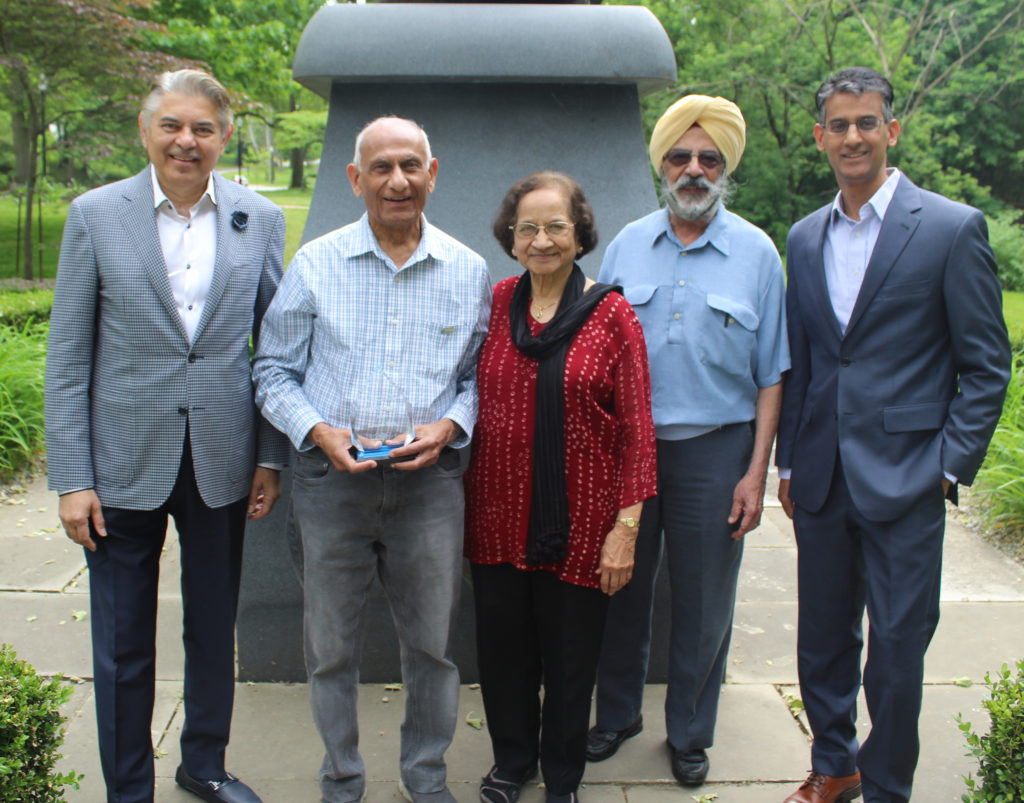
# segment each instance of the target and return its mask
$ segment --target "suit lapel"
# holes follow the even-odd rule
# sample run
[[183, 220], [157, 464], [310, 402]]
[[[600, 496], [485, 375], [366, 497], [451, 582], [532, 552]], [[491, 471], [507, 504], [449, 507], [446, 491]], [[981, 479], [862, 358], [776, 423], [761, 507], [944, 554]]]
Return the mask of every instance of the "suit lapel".
[[864, 279], [846, 330], [847, 337], [863, 315], [909, 241], [920, 222], [917, 212], [921, 209], [920, 190], [905, 177], [901, 176], [892, 200], [885, 214], [877, 240], [865, 272]]
[[159, 238], [156, 222], [156, 213], [153, 203], [153, 187], [150, 169], [148, 165], [128, 186], [123, 196], [121, 221], [135, 248], [140, 263], [160, 301], [186, 341], [188, 337], [176, 305], [167, 274], [167, 268]]
[[221, 178], [219, 174], [213, 173], [217, 200], [216, 210], [217, 226], [217, 240], [216, 255], [213, 275], [201, 317], [196, 328], [193, 341], [197, 341], [211, 317], [224, 292], [235, 263], [234, 258], [238, 251], [236, 238], [244, 236], [244, 232], [233, 229], [231, 222], [233, 213], [238, 210], [238, 195], [233, 184]]
[[813, 243], [809, 244], [811, 249], [809, 263], [811, 267], [810, 273], [811, 289], [820, 303], [816, 304], [815, 308], [822, 310], [823, 316], [826, 320], [826, 325], [839, 341], [842, 337], [842, 331], [831, 301], [825, 274], [824, 257], [825, 238], [831, 213], [831, 205], [826, 207], [816, 233], [816, 237]]

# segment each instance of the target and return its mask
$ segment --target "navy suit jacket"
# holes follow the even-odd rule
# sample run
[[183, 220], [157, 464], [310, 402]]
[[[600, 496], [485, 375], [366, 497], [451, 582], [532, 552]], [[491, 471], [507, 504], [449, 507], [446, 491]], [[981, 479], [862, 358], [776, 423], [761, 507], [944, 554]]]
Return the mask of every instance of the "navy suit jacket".
[[1001, 290], [982, 212], [921, 189], [902, 175], [885, 217], [845, 334], [841, 333], [828, 292], [824, 269], [823, 246], [831, 203], [793, 225], [787, 240], [787, 310], [792, 369], [786, 380], [777, 446], [776, 465], [791, 468], [790, 499], [811, 513], [820, 509], [827, 498], [839, 455], [854, 505], [870, 521], [891, 521], [904, 515], [927, 491], [939, 485], [946, 471], [964, 485], [972, 483], [1000, 415], [1012, 361], [1002, 310]]

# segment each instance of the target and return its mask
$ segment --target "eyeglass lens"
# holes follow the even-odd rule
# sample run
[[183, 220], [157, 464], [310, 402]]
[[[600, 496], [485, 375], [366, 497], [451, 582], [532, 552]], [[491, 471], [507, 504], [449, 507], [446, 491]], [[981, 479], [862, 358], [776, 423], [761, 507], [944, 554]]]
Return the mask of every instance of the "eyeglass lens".
[[[674, 167], [684, 167], [690, 164], [694, 155], [693, 151], [681, 149], [672, 149], [666, 155], [664, 160]], [[698, 162], [702, 168], [712, 170], [720, 166], [724, 161], [720, 154], [713, 151], [702, 151], [696, 154]]]
[[[883, 121], [875, 116], [865, 116], [856, 120], [855, 124], [860, 132], [869, 132], [877, 130]], [[848, 130], [851, 124], [848, 120], [836, 118], [828, 121], [827, 126], [829, 132], [838, 135], [845, 134]]]
[[537, 235], [542, 227], [550, 238], [564, 235], [572, 228], [574, 224], [567, 221], [559, 220], [552, 220], [541, 227], [533, 223], [520, 223], [510, 227], [518, 237], [531, 238]]

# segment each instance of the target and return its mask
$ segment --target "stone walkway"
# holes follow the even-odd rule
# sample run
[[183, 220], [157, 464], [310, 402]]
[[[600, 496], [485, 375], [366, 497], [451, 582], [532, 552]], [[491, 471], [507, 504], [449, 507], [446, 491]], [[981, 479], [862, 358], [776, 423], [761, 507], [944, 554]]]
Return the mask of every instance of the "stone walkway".
[[[780, 803], [810, 768], [806, 722], [792, 715], [788, 702], [799, 695], [795, 662], [796, 622], [796, 552], [791, 525], [777, 505], [768, 508], [762, 526], [748, 537], [741, 580], [729, 673], [723, 689], [716, 745], [710, 752], [710, 781], [698, 790], [685, 790], [671, 781], [662, 714], [664, 686], [647, 686], [644, 733], [626, 743], [614, 759], [588, 767], [582, 798], [588, 803], [683, 801], [727, 803]], [[922, 803], [957, 803], [964, 789], [962, 776], [974, 769], [953, 716], [958, 712], [984, 729], [988, 719], [981, 706], [984, 673], [1024, 656], [1024, 569], [952, 520], [947, 525], [941, 622], [926, 661], [921, 759], [913, 799]], [[75, 693], [66, 708], [69, 724], [62, 765], [86, 774], [80, 790], [66, 793], [71, 803], [102, 803], [104, 791], [96, 749], [88, 613], [88, 577], [82, 552], [64, 537], [56, 516], [57, 501], [41, 480], [0, 502], [0, 603], [2, 638], [43, 673], [68, 675], [76, 682]], [[322, 751], [310, 715], [306, 687], [301, 684], [238, 684], [228, 768], [253, 786], [267, 803], [299, 803], [319, 800], [316, 776]], [[182, 660], [177, 548], [172, 531], [163, 557], [158, 634], [157, 699], [152, 735], [157, 746], [158, 802], [186, 803], [197, 799], [175, 787], [172, 778], [178, 762]], [[368, 769], [370, 803], [396, 800], [398, 737], [403, 705], [402, 691], [379, 685], [363, 685], [360, 700], [361, 745]], [[448, 755], [450, 787], [459, 803], [476, 801], [479, 778], [492, 763], [486, 729], [477, 730], [468, 722], [483, 715], [479, 690], [464, 685], [460, 699], [460, 725]], [[543, 792], [531, 784], [521, 799], [525, 803], [542, 802]], [[860, 731], [867, 731], [866, 711], [862, 703]]]

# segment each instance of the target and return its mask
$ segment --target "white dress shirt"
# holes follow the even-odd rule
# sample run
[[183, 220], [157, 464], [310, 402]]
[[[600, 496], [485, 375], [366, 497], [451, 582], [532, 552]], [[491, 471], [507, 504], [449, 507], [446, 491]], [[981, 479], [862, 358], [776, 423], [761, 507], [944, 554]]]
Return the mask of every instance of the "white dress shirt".
[[190, 208], [188, 217], [179, 213], [160, 187], [152, 164], [151, 171], [158, 232], [172, 293], [190, 341], [193, 340], [211, 284], [214, 270], [217, 242], [216, 198], [212, 174], [210, 175], [205, 193], [195, 205]]

